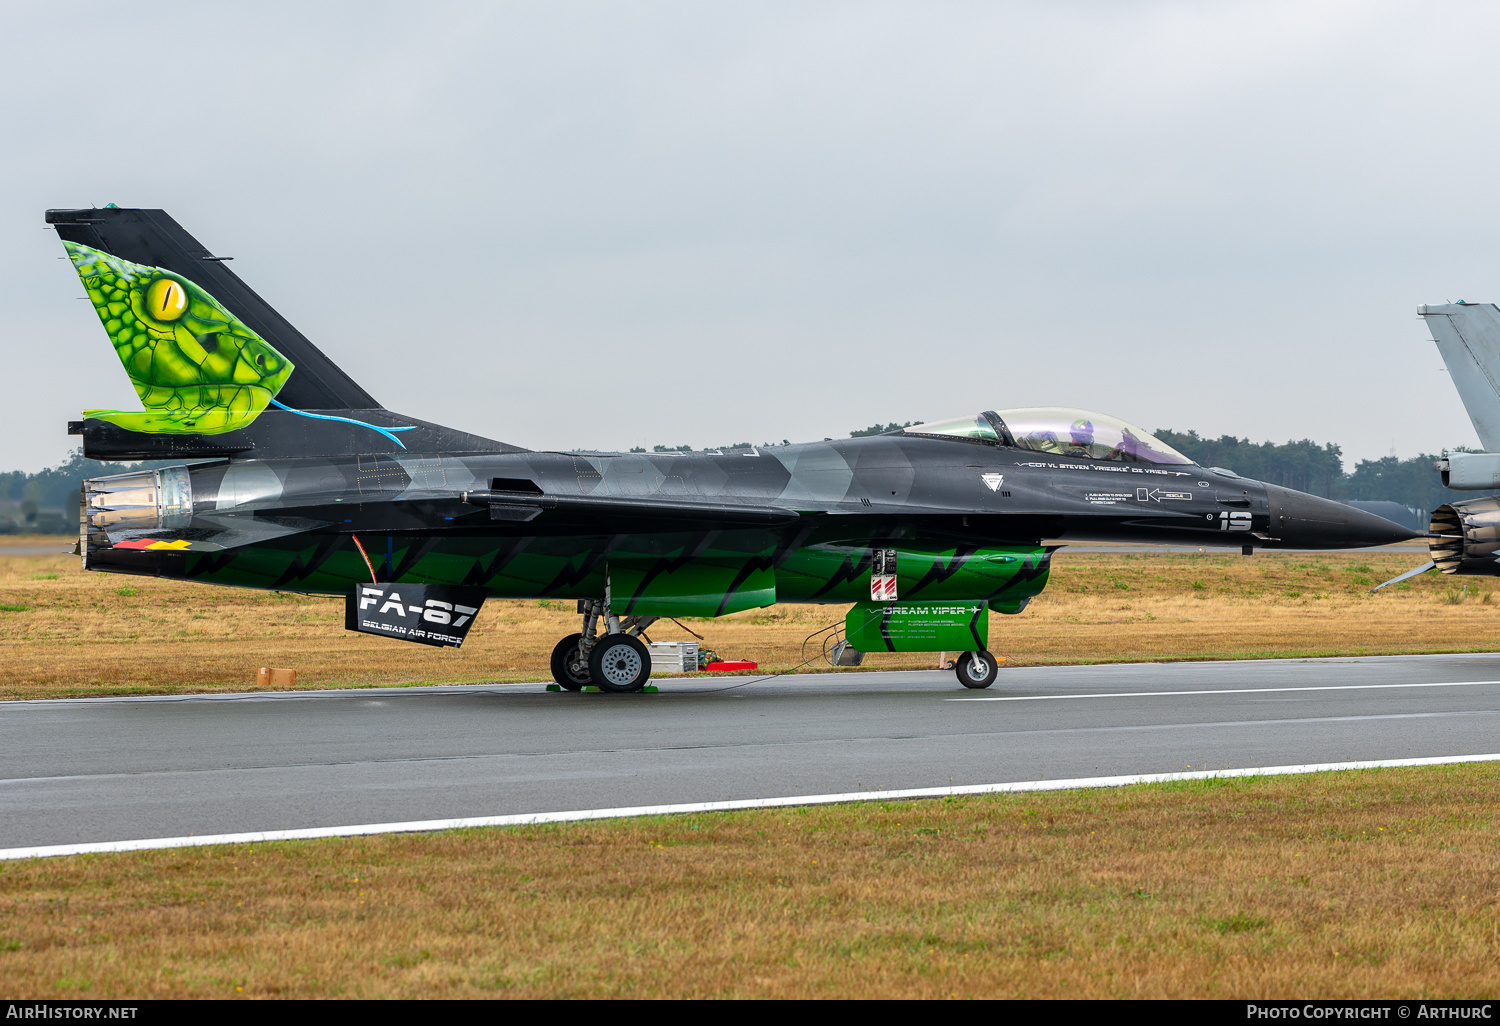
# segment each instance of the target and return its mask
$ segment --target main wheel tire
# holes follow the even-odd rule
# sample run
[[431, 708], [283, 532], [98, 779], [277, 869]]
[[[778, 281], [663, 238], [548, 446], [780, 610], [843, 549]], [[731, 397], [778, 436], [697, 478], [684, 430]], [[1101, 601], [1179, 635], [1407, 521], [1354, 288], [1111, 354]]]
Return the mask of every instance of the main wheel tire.
[[994, 656], [986, 651], [961, 653], [956, 663], [955, 672], [960, 683], [965, 687], [971, 689], [986, 689], [995, 681], [998, 671], [998, 663]]
[[626, 634], [616, 634], [603, 636], [595, 644], [589, 656], [590, 683], [596, 684], [603, 692], [626, 693], [640, 691], [647, 683], [651, 670], [650, 656], [645, 646], [634, 637]]
[[581, 666], [575, 667], [578, 662], [578, 649], [583, 636], [579, 633], [568, 636], [559, 641], [552, 653], [550, 666], [553, 679], [564, 689], [570, 691], [578, 691], [592, 682], [586, 667]]

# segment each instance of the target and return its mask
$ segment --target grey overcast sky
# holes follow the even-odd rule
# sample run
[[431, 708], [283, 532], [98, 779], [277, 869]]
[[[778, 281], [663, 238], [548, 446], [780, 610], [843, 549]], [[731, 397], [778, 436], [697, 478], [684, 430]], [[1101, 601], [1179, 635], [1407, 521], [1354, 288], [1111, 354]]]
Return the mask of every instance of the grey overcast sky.
[[1497, 197], [1500, 6], [1444, 3], [1034, 3], [859, 2], [155, 3], [145, 8], [12, 0], [0, 7], [0, 294], [5, 306], [0, 468], [38, 469], [66, 456], [65, 422], [86, 407], [140, 408], [52, 233], [42, 230], [44, 208], [107, 204], [164, 207], [390, 409], [537, 449], [835, 438], [868, 424], [1039, 404], [1106, 410], [1144, 427], [1337, 442], [1352, 461], [1478, 443], [1414, 307], [1423, 302], [1500, 300], [1500, 202]]

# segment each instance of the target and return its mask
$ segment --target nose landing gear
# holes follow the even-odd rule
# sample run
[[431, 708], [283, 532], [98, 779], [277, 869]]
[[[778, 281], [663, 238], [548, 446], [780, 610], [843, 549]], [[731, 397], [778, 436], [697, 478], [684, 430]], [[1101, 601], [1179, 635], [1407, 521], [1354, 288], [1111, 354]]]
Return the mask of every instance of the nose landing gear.
[[[551, 671], [554, 679], [564, 690], [577, 691], [588, 685], [595, 685], [602, 691], [614, 693], [639, 692], [649, 680], [651, 669], [650, 653], [638, 638], [658, 617], [628, 617], [623, 621], [607, 611], [606, 602], [598, 600], [579, 600], [579, 611], [583, 616], [582, 632], [564, 637], [554, 649], [551, 660]], [[605, 633], [595, 635], [602, 620]]]

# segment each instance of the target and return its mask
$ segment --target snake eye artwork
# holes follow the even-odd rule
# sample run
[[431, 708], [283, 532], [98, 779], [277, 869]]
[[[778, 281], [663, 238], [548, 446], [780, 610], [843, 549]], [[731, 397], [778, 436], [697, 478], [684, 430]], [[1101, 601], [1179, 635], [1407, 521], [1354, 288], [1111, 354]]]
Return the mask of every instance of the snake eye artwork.
[[[551, 673], [563, 690], [638, 691], [652, 672], [644, 633], [663, 617], [713, 617], [784, 602], [847, 606], [841, 629], [844, 652], [923, 651], [958, 653], [954, 672], [964, 688], [988, 688], [997, 678], [994, 640], [1047, 584], [1055, 550], [1070, 543], [1124, 541], [1238, 548], [1340, 548], [1384, 544], [1416, 536], [1401, 525], [1336, 502], [1195, 464], [1150, 433], [1117, 417], [1063, 406], [1000, 408], [933, 419], [868, 437], [693, 452], [532, 451], [387, 410], [163, 210], [108, 207], [46, 212], [142, 404], [141, 411], [87, 410], [68, 426], [94, 460], [166, 460], [175, 465], [84, 481], [79, 550], [86, 570], [345, 597], [347, 629], [436, 646], [458, 646], [488, 597], [576, 601], [579, 629], [557, 641]], [[945, 350], [922, 374], [968, 376], [961, 353]], [[606, 418], [580, 393], [567, 414], [576, 419]], [[341, 354], [354, 366], [363, 354], [352, 344]], [[778, 437], [768, 402], [765, 434]], [[1063, 377], [1040, 390], [1065, 392]]]

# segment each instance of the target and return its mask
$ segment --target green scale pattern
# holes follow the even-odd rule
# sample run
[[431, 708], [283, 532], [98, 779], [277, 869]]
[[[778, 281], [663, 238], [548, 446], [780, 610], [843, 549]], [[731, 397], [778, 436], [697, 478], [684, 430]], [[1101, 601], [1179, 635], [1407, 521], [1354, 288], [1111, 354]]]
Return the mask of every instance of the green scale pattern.
[[130, 431], [175, 434], [218, 434], [242, 428], [255, 420], [288, 380], [295, 366], [193, 282], [163, 269], [131, 263], [83, 245], [65, 242], [66, 250], [146, 412], [85, 410], [85, 416], [106, 420]]

